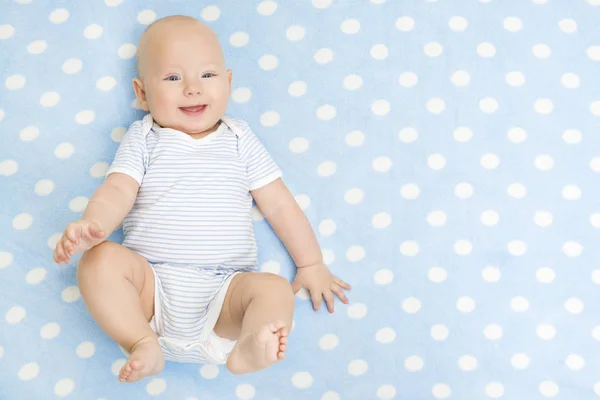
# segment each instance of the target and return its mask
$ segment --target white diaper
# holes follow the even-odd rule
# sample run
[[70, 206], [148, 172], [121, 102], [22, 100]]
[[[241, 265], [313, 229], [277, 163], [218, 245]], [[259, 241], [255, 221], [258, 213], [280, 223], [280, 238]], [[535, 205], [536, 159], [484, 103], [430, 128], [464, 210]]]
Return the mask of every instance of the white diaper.
[[[220, 314], [227, 291], [233, 277], [241, 272], [223, 268], [206, 269], [188, 266], [161, 264], [150, 264], [154, 273], [155, 281], [155, 314], [150, 323], [151, 328], [158, 336], [158, 340], [166, 360], [178, 362], [224, 364], [236, 342], [217, 336], [213, 330]], [[122, 347], [124, 354], [129, 355]]]

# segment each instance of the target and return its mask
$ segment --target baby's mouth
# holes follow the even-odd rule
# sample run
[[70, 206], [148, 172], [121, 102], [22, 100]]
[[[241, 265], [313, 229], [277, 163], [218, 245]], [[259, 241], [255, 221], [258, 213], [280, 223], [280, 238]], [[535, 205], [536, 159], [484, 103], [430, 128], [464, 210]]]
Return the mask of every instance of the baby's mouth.
[[180, 110], [187, 114], [196, 115], [201, 113], [205, 110], [206, 106], [207, 105], [194, 105], [196, 106], [183, 107], [179, 107]]

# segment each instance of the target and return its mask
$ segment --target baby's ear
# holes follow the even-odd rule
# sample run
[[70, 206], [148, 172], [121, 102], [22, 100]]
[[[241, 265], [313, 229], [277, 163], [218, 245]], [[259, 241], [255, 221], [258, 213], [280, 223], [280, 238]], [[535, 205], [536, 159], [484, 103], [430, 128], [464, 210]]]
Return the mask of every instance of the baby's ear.
[[139, 78], [134, 78], [132, 82], [137, 101], [139, 108], [145, 111], [149, 111], [146, 95], [146, 94], [143, 83]]
[[231, 93], [231, 89], [232, 85], [231, 87], [232, 81], [232, 72], [231, 70], [227, 70], [229, 86], [230, 95]]

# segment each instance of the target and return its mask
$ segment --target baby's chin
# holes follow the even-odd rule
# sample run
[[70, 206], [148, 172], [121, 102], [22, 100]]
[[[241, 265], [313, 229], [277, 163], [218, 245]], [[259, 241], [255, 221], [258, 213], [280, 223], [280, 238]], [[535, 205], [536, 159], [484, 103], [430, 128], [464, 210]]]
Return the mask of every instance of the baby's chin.
[[198, 135], [202, 134], [206, 135], [211, 133], [215, 131], [218, 126], [217, 121], [208, 124], [204, 121], [183, 121], [175, 121], [169, 126], [162, 126], [169, 128], [177, 130], [185, 133], [191, 135]]

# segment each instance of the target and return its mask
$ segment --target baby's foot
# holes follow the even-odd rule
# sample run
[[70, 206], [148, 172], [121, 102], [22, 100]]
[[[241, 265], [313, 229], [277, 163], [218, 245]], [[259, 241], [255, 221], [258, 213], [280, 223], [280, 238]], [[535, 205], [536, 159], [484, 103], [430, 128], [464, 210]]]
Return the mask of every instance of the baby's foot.
[[134, 382], [142, 379], [148, 376], [155, 375], [161, 372], [164, 367], [164, 357], [156, 338], [143, 338], [133, 346], [129, 359], [121, 369], [119, 376], [120, 382]]
[[235, 374], [240, 374], [257, 371], [263, 369], [284, 358], [289, 333], [283, 321], [276, 320], [261, 327], [258, 331], [239, 340], [229, 356], [227, 360], [227, 367], [229, 371]]

